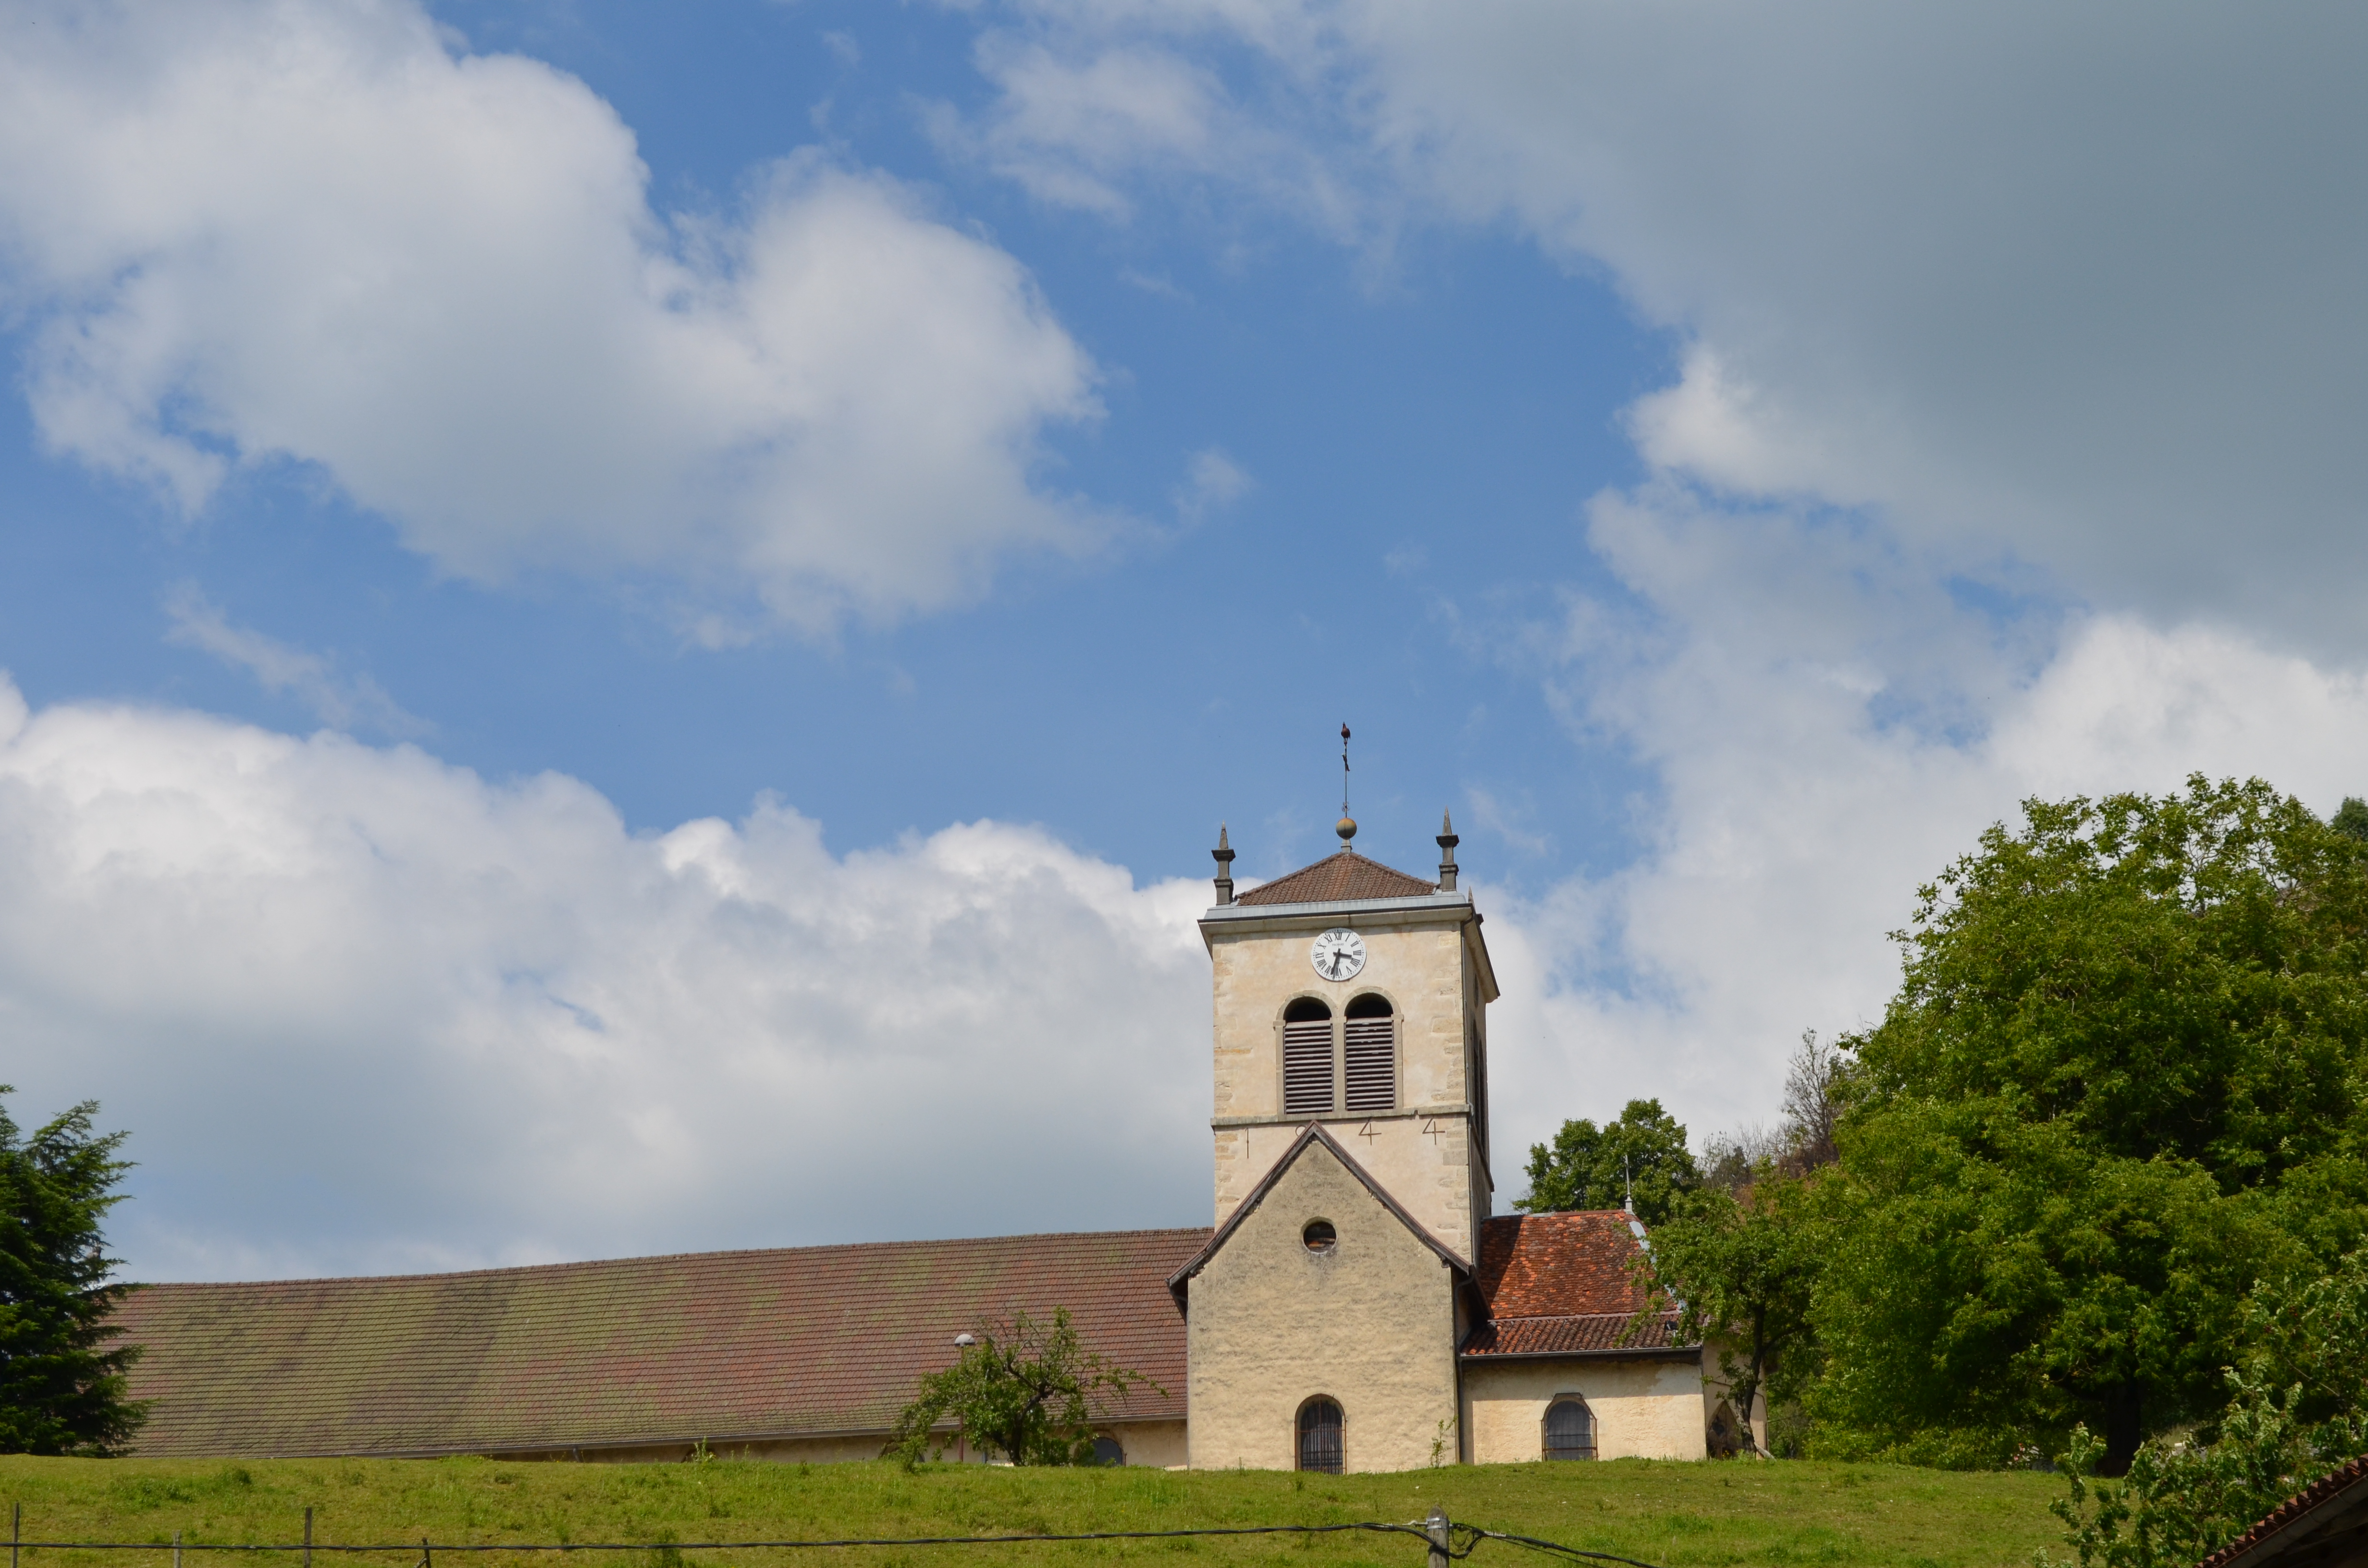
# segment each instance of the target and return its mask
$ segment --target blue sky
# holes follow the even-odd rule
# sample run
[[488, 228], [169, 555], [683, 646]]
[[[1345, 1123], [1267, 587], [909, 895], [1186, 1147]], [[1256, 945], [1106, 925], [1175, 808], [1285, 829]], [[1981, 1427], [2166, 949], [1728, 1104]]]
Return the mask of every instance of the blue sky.
[[[1473, 640], [1473, 624], [1551, 613], [1554, 584], [1602, 580], [1579, 533], [1583, 497], [1638, 475], [1618, 411], [1670, 373], [1672, 347], [1599, 279], [1573, 274], [1508, 235], [1417, 235], [1371, 259], [1281, 219], [1248, 213], [1213, 233], [1188, 213], [1149, 210], [1122, 228], [1032, 201], [1022, 189], [937, 154], [916, 123], [915, 98], [978, 103], [967, 17], [913, 7], [705, 5], [660, 25], [641, 7], [454, 5], [435, 13], [482, 51], [523, 51], [578, 75], [632, 126], [658, 206], [728, 211], [754, 169], [803, 146], [913, 182], [934, 212], [1017, 256], [1099, 369], [1103, 415], [1044, 441], [1042, 479], [1124, 519], [1087, 559], [1010, 563], [981, 602], [807, 638], [767, 628], [743, 647], [701, 649], [648, 607], [643, 584], [576, 582], [547, 571], [490, 589], [444, 577], [305, 465], [279, 460], [238, 478], [195, 518], [160, 517], [154, 496], [41, 453], [20, 409], [9, 430], [7, 493], [44, 522], [10, 530], [5, 660], [33, 701], [108, 697], [173, 702], [301, 731], [321, 716], [165, 631], [172, 591], [191, 584], [230, 620], [367, 676], [420, 723], [394, 735], [497, 777], [556, 768], [596, 784], [638, 829], [740, 811], [768, 790], [820, 817], [841, 849], [976, 817], [1035, 823], [1147, 877], [1199, 873], [1221, 816], [1261, 875], [1299, 865], [1328, 844], [1340, 722], [1361, 724], [1358, 804], [1375, 851], [1421, 862], [1440, 812], [1475, 790], [1501, 805], [1517, 837], [1476, 851], [1499, 877], [1531, 885], [1633, 854], [1624, 801], [1643, 781], [1615, 746], [1572, 735], [1545, 710], [1537, 685]], [[1215, 448], [1246, 475], [1242, 494], [1183, 516], [1192, 459]]]
[[[0, 417], [0, 659], [23, 703], [0, 759], [0, 1002], [20, 1119], [95, 1095], [142, 1161], [120, 1233], [149, 1278], [426, 1267], [646, 1250], [1192, 1221], [1205, 1210], [1206, 973], [1190, 926], [1219, 819], [1257, 876], [1328, 849], [1341, 721], [1354, 725], [1359, 847], [1416, 870], [1452, 806], [1508, 986], [1497, 1023], [1500, 1149], [1652, 1093], [1705, 1136], [1767, 1117], [1792, 1040], [1878, 1014], [1914, 885], [2027, 795], [2168, 788], [2191, 769], [2266, 776], [2323, 808], [2368, 785], [2360, 641], [2363, 222], [2348, 196], [2368, 126], [2343, 77], [2361, 24], [2338, 7], [2241, 23], [2201, 8], [1903, 17], [1879, 8], [1232, 3], [600, 5], [217, 0], [167, 9], [0, 6], [0, 288], [11, 377]], [[1030, 1148], [1007, 1186], [970, 1178], [1017, 1140]]]

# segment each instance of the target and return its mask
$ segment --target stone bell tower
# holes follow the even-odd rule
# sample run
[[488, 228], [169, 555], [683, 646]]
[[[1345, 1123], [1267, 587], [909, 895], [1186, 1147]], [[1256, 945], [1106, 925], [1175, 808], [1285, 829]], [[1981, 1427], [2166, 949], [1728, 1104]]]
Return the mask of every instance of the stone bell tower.
[[1213, 1108], [1215, 1222], [1222, 1227], [1312, 1122], [1320, 1126], [1416, 1223], [1461, 1258], [1473, 1259], [1481, 1224], [1491, 1214], [1486, 1010], [1498, 993], [1470, 892], [1458, 889], [1452, 824], [1443, 819], [1436, 884], [1368, 859], [1349, 846], [1357, 824], [1344, 815], [1338, 828], [1343, 845], [1333, 856], [1235, 897], [1229, 868], [1235, 854], [1221, 828], [1215, 903], [1199, 922], [1213, 967]]

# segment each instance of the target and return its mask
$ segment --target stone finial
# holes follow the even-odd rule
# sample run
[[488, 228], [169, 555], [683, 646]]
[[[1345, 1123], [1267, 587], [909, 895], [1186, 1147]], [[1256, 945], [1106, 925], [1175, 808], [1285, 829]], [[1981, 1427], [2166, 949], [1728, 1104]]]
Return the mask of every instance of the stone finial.
[[1441, 892], [1457, 892], [1458, 869], [1455, 860], [1455, 848], [1461, 839], [1453, 830], [1450, 814], [1442, 811], [1442, 829], [1436, 841], [1441, 849], [1439, 887]]
[[1342, 841], [1342, 847], [1346, 849], [1357, 832], [1358, 825], [1352, 817], [1343, 815], [1336, 824], [1336, 832]]
[[1220, 841], [1212, 855], [1218, 868], [1214, 882], [1216, 903], [1220, 905], [1231, 904], [1234, 901], [1234, 885], [1229, 868], [1236, 854], [1229, 846], [1225, 824], [1221, 824]]

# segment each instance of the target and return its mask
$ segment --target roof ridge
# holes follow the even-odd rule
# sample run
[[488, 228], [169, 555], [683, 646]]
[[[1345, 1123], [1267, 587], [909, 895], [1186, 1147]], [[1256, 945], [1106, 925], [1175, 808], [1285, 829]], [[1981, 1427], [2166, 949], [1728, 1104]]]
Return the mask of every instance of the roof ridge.
[[1517, 1222], [1538, 1220], [1610, 1217], [1626, 1220], [1637, 1218], [1632, 1211], [1622, 1207], [1613, 1209], [1526, 1211], [1510, 1214], [1491, 1216], [1487, 1222], [1492, 1223], [1508, 1221]]
[[972, 1244], [1207, 1233], [1210, 1227], [1144, 1227], [1110, 1231], [1025, 1233], [977, 1237], [921, 1238], [889, 1241], [817, 1244], [795, 1246], [735, 1248], [662, 1254], [645, 1254], [461, 1269], [390, 1274], [296, 1275], [250, 1279], [142, 1281], [127, 1282], [135, 1290], [219, 1290], [238, 1286], [279, 1286], [302, 1284], [395, 1283], [417, 1280], [453, 1280], [535, 1274], [637, 1264], [675, 1263], [692, 1260], [744, 1258], [767, 1256], [871, 1253], [918, 1247], [946, 1247]]

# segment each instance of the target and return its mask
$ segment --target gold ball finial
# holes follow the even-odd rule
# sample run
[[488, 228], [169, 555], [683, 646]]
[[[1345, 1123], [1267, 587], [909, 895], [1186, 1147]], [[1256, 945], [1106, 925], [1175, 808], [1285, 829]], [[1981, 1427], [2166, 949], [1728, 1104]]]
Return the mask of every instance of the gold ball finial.
[[1353, 818], [1344, 815], [1336, 825], [1336, 831], [1345, 846], [1353, 838], [1359, 826]]

